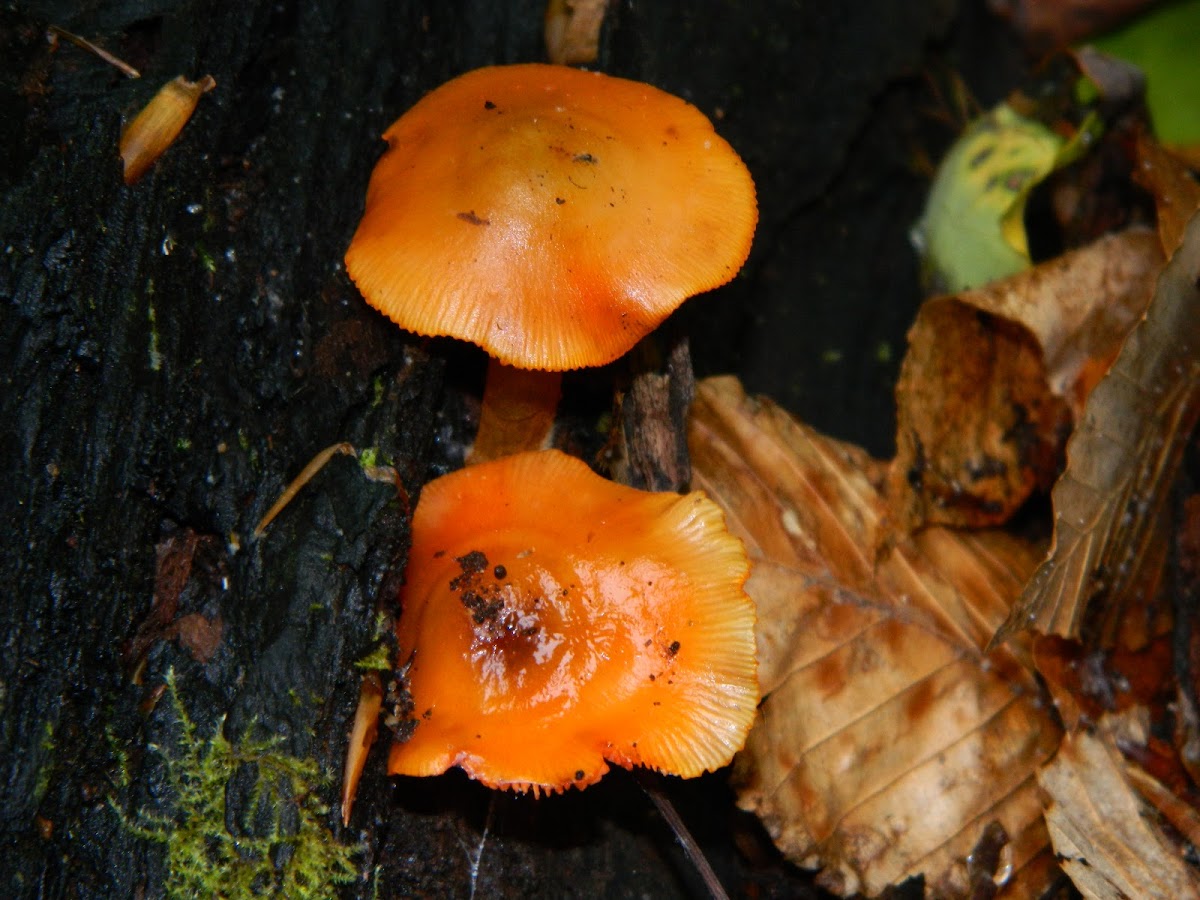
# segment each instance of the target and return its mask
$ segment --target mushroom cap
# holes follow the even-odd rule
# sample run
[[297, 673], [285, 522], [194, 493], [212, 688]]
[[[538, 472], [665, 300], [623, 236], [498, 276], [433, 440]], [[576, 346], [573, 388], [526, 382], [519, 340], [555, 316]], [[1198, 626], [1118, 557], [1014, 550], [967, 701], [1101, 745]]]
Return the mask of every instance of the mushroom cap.
[[753, 604], [743, 589], [749, 566], [742, 544], [726, 530], [721, 509], [699, 491], [685, 496], [640, 491], [604, 480], [576, 458], [552, 450], [518, 454], [444, 475], [425, 486], [413, 519], [410, 561], [397, 628], [400, 664], [406, 667], [415, 728], [410, 739], [392, 745], [389, 773], [432, 776], [457, 765], [490, 787], [551, 792], [592, 784], [608, 771], [607, 761], [629, 768], [636, 764], [687, 777], [724, 766], [743, 745], [758, 703]]
[[430, 92], [385, 132], [388, 148], [371, 175], [364, 216], [346, 254], [346, 268], [366, 300], [405, 329], [429, 336], [451, 336], [476, 343], [502, 362], [519, 368], [561, 370], [606, 364], [623, 354], [690, 296], [731, 280], [747, 257], [757, 219], [754, 185], [746, 166], [697, 107], [646, 84], [556, 65], [525, 64], [476, 69]]

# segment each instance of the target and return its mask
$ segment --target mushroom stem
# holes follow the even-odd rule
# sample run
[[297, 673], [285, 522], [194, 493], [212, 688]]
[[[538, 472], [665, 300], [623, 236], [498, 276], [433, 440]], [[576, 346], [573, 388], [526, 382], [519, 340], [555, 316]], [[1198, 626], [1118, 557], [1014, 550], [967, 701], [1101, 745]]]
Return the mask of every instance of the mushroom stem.
[[548, 446], [561, 393], [561, 372], [519, 369], [490, 358], [482, 402], [479, 427], [474, 445], [468, 457], [468, 464], [484, 462], [523, 451], [543, 449]]

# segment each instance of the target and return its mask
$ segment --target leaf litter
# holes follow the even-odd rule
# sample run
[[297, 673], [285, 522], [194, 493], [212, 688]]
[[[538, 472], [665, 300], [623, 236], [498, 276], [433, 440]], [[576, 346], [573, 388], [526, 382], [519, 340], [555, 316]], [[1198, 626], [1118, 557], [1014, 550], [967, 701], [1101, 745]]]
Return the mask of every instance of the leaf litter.
[[1021, 628], [1078, 637], [1089, 602], [1098, 595], [1117, 599], [1137, 575], [1160, 512], [1200, 412], [1200, 217], [1194, 215], [1181, 245], [1160, 276], [1154, 298], [1144, 317], [1128, 336], [1115, 363], [1091, 393], [1081, 421], [1067, 447], [1067, 467], [1051, 493], [1055, 512], [1054, 542], [1049, 555], [1036, 572], [997, 638], [1002, 641]]
[[967, 889], [966, 859], [990, 822], [1000, 822], [1009, 838], [1013, 882], [1042, 882], [1041, 873], [1051, 865], [1035, 781], [1037, 768], [1058, 746], [1057, 722], [1015, 647], [981, 652], [1037, 558], [1031, 548], [1002, 532], [960, 533], [934, 528], [875, 555], [886, 525], [882, 463], [798, 423], [768, 400], [748, 399], [734, 379], [704, 381], [698, 389], [690, 436], [695, 482], [726, 508], [731, 528], [746, 542], [754, 567], [747, 589], [759, 607], [760, 678], [767, 700], [735, 771], [740, 805], [757, 813], [785, 855], [805, 866], [823, 866], [822, 884], [839, 893], [876, 892], [920, 872], [947, 894]]
[[[820, 871], [817, 882], [834, 893], [877, 895], [918, 874], [930, 896], [1040, 896], [1064, 871], [1086, 896], [1200, 896], [1188, 849], [1200, 836], [1193, 768], [1195, 684], [1184, 684], [1169, 596], [1167, 498], [1197, 416], [1200, 268], [1200, 218], [1193, 217], [1195, 181], [1178, 160], [1147, 141], [1137, 151], [1138, 180], [1158, 206], [1158, 231], [1133, 226], [997, 283], [927, 302], [914, 326], [898, 391], [898, 457], [889, 463], [811, 430], [766, 399], [748, 397], [734, 378], [709, 379], [699, 385], [688, 432], [695, 483], [721, 504], [754, 563], [747, 589], [756, 602], [763, 701], [757, 723], [733, 771], [740, 806], [756, 814], [788, 860]], [[1027, 526], [1021, 535], [1003, 528], [1030, 497], [1049, 489], [1054, 477], [1052, 550]], [[1003, 477], [986, 492], [960, 498], [971, 472]], [[931, 491], [934, 458], [946, 463], [945, 494]], [[1103, 616], [1118, 623], [1112, 628], [1081, 627]]]

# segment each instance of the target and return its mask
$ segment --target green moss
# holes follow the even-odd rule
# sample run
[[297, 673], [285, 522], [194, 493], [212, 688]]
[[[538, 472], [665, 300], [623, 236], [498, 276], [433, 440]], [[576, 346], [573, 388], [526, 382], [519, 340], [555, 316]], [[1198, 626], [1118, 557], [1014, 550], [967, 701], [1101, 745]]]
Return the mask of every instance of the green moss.
[[394, 624], [394, 620], [392, 615], [384, 610], [376, 613], [373, 624], [373, 632], [372, 637], [377, 640], [392, 632]]
[[374, 619], [372, 639], [376, 644], [373, 649], [353, 664], [358, 670], [390, 672], [393, 668], [392, 658], [394, 642], [394, 617], [387, 612], [383, 611], [377, 613]]
[[379, 644], [366, 655], [354, 663], [355, 667], [361, 670], [374, 670], [390, 672], [392, 668], [390, 649], [384, 644]]
[[376, 447], [367, 447], [358, 452], [358, 459], [360, 466], [369, 479], [377, 481], [391, 481], [390, 477], [385, 475], [385, 471], [393, 466], [394, 462], [389, 456], [383, 453]]
[[202, 245], [196, 245], [196, 253], [202, 267], [210, 275], [215, 274], [216, 268], [216, 261], [212, 254]]
[[[141, 837], [166, 845], [168, 872], [165, 888], [168, 898], [234, 898], [262, 896], [297, 898], [324, 898], [334, 896], [334, 885], [353, 881], [358, 875], [352, 859], [362, 848], [337, 842], [325, 823], [329, 810], [318, 798], [318, 790], [329, 781], [313, 760], [294, 757], [278, 751], [279, 740], [244, 737], [235, 746], [223, 736], [220, 726], [208, 740], [201, 740], [177, 693], [173, 672], [167, 673], [167, 693], [179, 723], [180, 733], [173, 750], [151, 744], [151, 749], [161, 755], [174, 804], [174, 815], [160, 816], [140, 811], [132, 817], [117, 809], [127, 827]], [[248, 808], [255, 825], [252, 833], [232, 835], [226, 826], [226, 790], [232, 776], [246, 766], [256, 774]]]
[[156, 372], [161, 370], [163, 357], [160, 351], [155, 309], [153, 303], [149, 299], [153, 294], [151, 281], [151, 289], [148, 296], [147, 307], [148, 320], [150, 329], [148, 354], [150, 369]]
[[55, 724], [53, 720], [48, 720], [43, 723], [40, 745], [40, 760], [38, 766], [34, 791], [35, 802], [40, 804], [49, 786], [56, 749], [55, 736]]
[[246, 433], [243, 429], [239, 429], [237, 433], [237, 440], [240, 448], [245, 453], [252, 468], [256, 470], [259, 468], [259, 455], [258, 450], [251, 441], [250, 437]]

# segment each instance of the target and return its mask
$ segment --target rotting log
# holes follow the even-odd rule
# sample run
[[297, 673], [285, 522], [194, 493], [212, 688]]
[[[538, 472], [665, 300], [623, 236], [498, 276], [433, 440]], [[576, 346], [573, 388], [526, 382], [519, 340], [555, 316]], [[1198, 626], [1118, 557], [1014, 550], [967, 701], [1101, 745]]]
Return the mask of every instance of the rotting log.
[[[371, 650], [376, 608], [392, 596], [407, 546], [405, 498], [363, 478], [352, 459], [332, 462], [258, 542], [250, 538], [256, 520], [315, 451], [345, 439], [394, 463], [413, 503], [426, 476], [457, 464], [470, 426], [470, 351], [404, 336], [361, 302], [340, 265], [386, 125], [430, 88], [475, 65], [542, 59], [540, 3], [294, 2], [80, 4], [49, 0], [0, 11], [0, 355], [4, 365], [0, 582], [9, 592], [0, 610], [0, 833], [6, 861], [3, 882], [13, 896], [162, 896], [163, 847], [139, 838], [116, 813], [173, 813], [161, 757], [146, 748], [178, 739], [178, 723], [160, 689], [168, 669], [201, 733], [278, 735], [281, 748], [338, 776], [358, 686], [354, 662]], [[835, 10], [829, 4], [612, 4], [598, 67], [653, 82], [698, 104], [746, 158], [759, 184], [763, 223], [746, 275], [680, 317], [705, 373], [743, 363], [763, 390], [780, 353], [771, 317], [795, 324], [796, 296], [837, 275], [807, 261], [830, 256], [819, 240], [830, 212], [812, 201], [834, 184], [855, 195], [891, 177], [886, 168], [858, 181], [839, 176], [890, 78], [919, 64], [925, 43], [949, 18], [949, 0], [911, 5], [899, 18], [885, 0]], [[510, 896], [685, 894], [698, 884], [631, 780], [614, 777], [587, 792], [540, 802], [487, 792], [457, 776], [393, 785], [378, 753], [368, 766], [351, 830], [328, 824], [338, 839], [366, 844], [352, 896], [427, 894]], [[117, 147], [121, 127], [164, 82], [181, 74], [216, 79], [179, 139], [136, 186], [123, 185]], [[679, 787], [677, 801], [726, 880], [747, 877], [730, 839], [732, 808], [719, 778]], [[872, 245], [873, 268], [846, 268], [859, 301], [887, 309], [893, 333], [904, 328], [886, 290], [897, 269]], [[97, 40], [143, 72], [135, 82], [72, 44], [46, 42], [50, 23]], [[822, 381], [829, 417], [879, 406], [856, 391], [864, 375]], [[231, 823], [254, 819], [246, 791], [230, 789]], [[838, 334], [853, 334], [866, 314], [843, 301]], [[806, 347], [832, 314], [818, 312], [796, 339]], [[786, 389], [812, 361], [777, 374]]]

